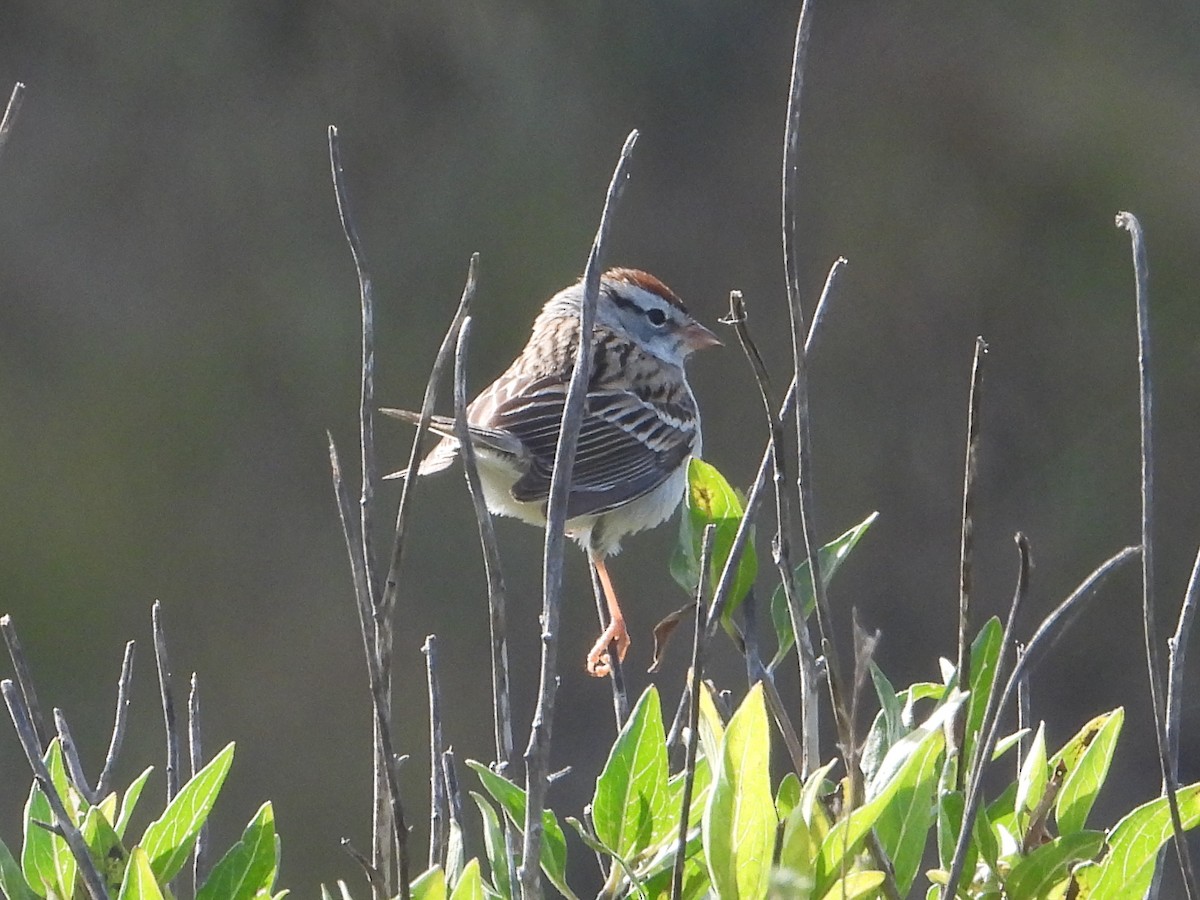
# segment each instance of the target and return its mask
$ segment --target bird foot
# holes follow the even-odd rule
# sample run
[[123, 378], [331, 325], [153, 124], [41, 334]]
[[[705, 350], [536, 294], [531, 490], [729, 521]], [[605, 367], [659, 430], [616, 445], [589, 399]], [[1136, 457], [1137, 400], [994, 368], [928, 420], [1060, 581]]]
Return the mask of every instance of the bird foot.
[[596, 678], [607, 676], [611, 670], [610, 646], [616, 644], [617, 659], [623, 661], [631, 642], [623, 617], [614, 617], [588, 654], [586, 664], [586, 672]]

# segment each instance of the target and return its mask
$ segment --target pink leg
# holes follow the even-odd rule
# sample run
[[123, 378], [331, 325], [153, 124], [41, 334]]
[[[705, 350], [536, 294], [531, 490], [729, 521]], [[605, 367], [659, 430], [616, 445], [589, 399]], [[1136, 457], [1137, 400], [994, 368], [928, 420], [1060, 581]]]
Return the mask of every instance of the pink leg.
[[593, 677], [603, 677], [610, 673], [610, 646], [615, 644], [618, 659], [623, 661], [631, 642], [618, 601], [603, 559], [592, 556], [592, 562], [595, 567], [602, 586], [610, 618], [610, 622], [587, 656], [586, 669]]

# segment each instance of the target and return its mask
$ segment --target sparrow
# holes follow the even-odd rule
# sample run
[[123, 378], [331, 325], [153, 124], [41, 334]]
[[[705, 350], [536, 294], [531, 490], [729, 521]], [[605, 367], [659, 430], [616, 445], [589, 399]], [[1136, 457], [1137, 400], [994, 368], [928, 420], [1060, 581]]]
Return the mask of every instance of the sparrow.
[[[636, 269], [614, 268], [602, 275], [591, 345], [592, 367], [567, 505], [566, 532], [588, 555], [602, 586], [610, 622], [586, 657], [586, 671], [599, 678], [611, 671], [610, 646], [623, 661], [631, 642], [606, 562], [627, 535], [657, 526], [671, 517], [685, 493], [689, 459], [702, 453], [701, 416], [685, 372], [685, 360], [697, 350], [720, 345], [719, 338], [693, 318], [677, 295], [655, 276]], [[567, 391], [574, 367], [584, 286], [581, 280], [552, 295], [534, 321], [530, 338], [511, 366], [467, 406], [467, 420], [476, 452], [483, 496], [490, 511], [544, 528], [553, 466]], [[459, 455], [453, 418], [433, 416], [429, 428], [443, 437], [419, 465], [418, 476], [447, 469]], [[420, 415], [407, 410], [381, 409], [383, 413], [415, 424]]]

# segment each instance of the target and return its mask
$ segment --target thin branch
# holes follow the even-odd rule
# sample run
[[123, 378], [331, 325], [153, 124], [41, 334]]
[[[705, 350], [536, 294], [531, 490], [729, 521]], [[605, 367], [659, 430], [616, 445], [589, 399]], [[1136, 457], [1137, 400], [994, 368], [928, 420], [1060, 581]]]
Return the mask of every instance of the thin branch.
[[[1012, 644], [1016, 618], [1027, 597], [1031, 562], [1029, 543], [1024, 534], [1018, 531], [1014, 538], [1019, 554], [1018, 577], [997, 657], [997, 662], [970, 760], [969, 769], [963, 782], [966, 789], [974, 791], [980, 782], [983, 769], [990, 757], [983, 754], [983, 740], [992, 730], [999, 717], [1000, 681], [1008, 651]], [[1024, 652], [1018, 644], [1014, 665], [1016, 670], [1023, 669]], [[1024, 676], [1017, 681], [1018, 689], [1027, 682]], [[960, 770], [966, 771], [968, 766], [960, 763]], [[1019, 717], [1018, 730], [1024, 726]]]
[[430, 788], [431, 792], [428, 866], [445, 865], [448, 823], [447, 801], [444, 779], [440, 776], [441, 759], [445, 749], [442, 726], [440, 690], [437, 668], [437, 636], [432, 634], [427, 636], [422, 651], [426, 658], [430, 731]]
[[385, 880], [382, 873], [376, 868], [368, 858], [355, 848], [348, 838], [343, 837], [340, 842], [343, 850], [355, 860], [363, 870], [374, 893], [382, 893], [386, 891]]
[[[1031, 716], [1030, 707], [1030, 690], [1028, 677], [1023, 677], [1017, 684], [1017, 731], [1021, 732], [1030, 727]], [[1018, 777], [1023, 768], [1025, 755], [1027, 753], [1030, 739], [1029, 735], [1023, 735], [1017, 741], [1015, 750], [1016, 772]], [[1015, 647], [1015, 663], [1019, 664], [1026, 651], [1026, 646], [1023, 642], [1017, 641]]]
[[179, 790], [180, 743], [173, 693], [171, 683], [171, 674], [162, 619], [161, 602], [156, 600], [152, 607], [152, 624], [156, 663], [164, 721], [166, 744], [166, 796], [168, 802], [176, 796]]
[[[385, 762], [384, 773], [387, 788], [384, 795], [389, 805], [389, 815], [393, 834], [383, 844], [390, 847], [390, 839], [395, 841], [400, 897], [404, 900], [410, 899], [408, 834], [399, 787], [399, 762], [393, 750], [390, 719], [386, 705], [386, 694], [382, 679], [380, 658], [373, 648], [367, 577], [359, 545], [353, 537], [356, 524], [352, 500], [342, 475], [336, 447], [330, 437], [329, 451], [334, 488], [345, 541], [349, 552], [366, 658], [378, 751]], [[389, 875], [381, 873], [385, 886]]]
[[[974, 508], [977, 462], [980, 439], [980, 409], [983, 374], [982, 361], [989, 348], [981, 336], [976, 338], [970, 386], [961, 525], [958, 653], [956, 668], [958, 683], [961, 690], [970, 690], [970, 650], [971, 638], [970, 605], [974, 535]], [[960, 759], [956, 771], [957, 789], [961, 790], [965, 782], [965, 761]], [[966, 725], [965, 710], [960, 713], [954, 733], [959, 736], [960, 751], [963, 743], [961, 736]]]
[[[628, 717], [629, 711], [628, 695], [623, 670], [623, 664], [618, 655], [614, 653], [609, 653], [609, 677], [612, 693], [616, 728], [619, 733]], [[596, 566], [589, 564], [589, 568], [601, 634], [607, 629], [609, 622], [606, 602]]]
[[49, 745], [54, 734], [48, 728], [40, 708], [28, 660], [16, 631], [11, 615], [0, 616], [0, 631], [3, 635], [13, 666], [17, 684], [24, 699], [24, 705], [27, 710], [39, 741], [43, 749]]
[[[360, 289], [361, 334], [360, 421], [361, 482], [359, 525], [356, 536], [363, 562], [365, 585], [373, 620], [369, 651], [380, 655], [387, 717], [391, 718], [391, 625], [386, 616], [379, 616], [380, 598], [371, 512], [379, 476], [375, 455], [374, 432], [374, 380], [375, 356], [373, 287], [350, 206], [342, 162], [339, 133], [335, 126], [328, 126], [328, 144], [331, 172], [340, 223], [352, 256]], [[385, 895], [391, 891], [391, 844], [389, 835], [393, 830], [386, 794], [386, 760], [380, 745], [378, 730], [373, 731], [373, 828], [372, 847], [375, 866], [384, 873]]]
[[[188, 737], [190, 773], [193, 779], [204, 766], [201, 729], [200, 708], [200, 699], [197, 674], [192, 672], [188, 702]], [[193, 853], [193, 892], [191, 896], [196, 897], [208, 874], [208, 854], [209, 846], [207, 821], [199, 831]]]
[[1178, 764], [1180, 748], [1180, 731], [1182, 712], [1183, 686], [1187, 648], [1200, 597], [1200, 549], [1198, 549], [1175, 631], [1169, 642], [1170, 659], [1166, 725], [1167, 741], [1172, 778], [1178, 779]]
[[1176, 797], [1178, 785], [1170, 763], [1164, 714], [1163, 677], [1155, 618], [1154, 593], [1154, 549], [1153, 388], [1150, 368], [1151, 364], [1148, 284], [1149, 276], [1144, 239], [1140, 221], [1128, 211], [1116, 215], [1116, 225], [1130, 232], [1136, 283], [1141, 453], [1143, 623], [1150, 694], [1161, 774], [1174, 832], [1174, 840], [1188, 898], [1194, 900], [1197, 896], [1197, 884]]
[[9, 138], [24, 99], [25, 84], [21, 82], [15, 82], [3, 117], [0, 121], [0, 154], [1, 156]]
[[592, 361], [593, 326], [599, 291], [604, 247], [610, 226], [611, 214], [626, 180], [630, 156], [638, 135], [635, 129], [626, 139], [609, 186], [597, 231], [584, 273], [578, 341], [574, 369], [565, 400], [547, 506], [547, 523], [544, 549], [542, 639], [539, 693], [525, 756], [527, 768], [527, 800], [524, 826], [525, 846], [518, 874], [522, 900], [536, 900], [541, 894], [539, 863], [542, 840], [542, 812], [545, 804], [552, 722], [558, 682], [557, 658], [567, 503]]
[[797, 775], [804, 781], [819, 760], [819, 738], [818, 683], [814, 654], [802, 606], [795, 590], [795, 575], [791, 557], [790, 538], [792, 527], [788, 497], [785, 448], [782, 420], [776, 415], [766, 366], [749, 330], [745, 303], [739, 290], [730, 293], [730, 312], [722, 322], [733, 327], [754, 374], [768, 425], [777, 528], [773, 544], [773, 555], [781, 580], [796, 641], [801, 697], [801, 765]]
[[[1139, 547], [1126, 547], [1095, 570], [1079, 585], [1071, 595], [1043, 619], [1006, 682], [985, 741], [976, 746], [978, 758], [985, 761], [991, 759], [998, 737], [1000, 720], [1020, 681], [1039, 661], [1039, 655], [1064, 620], [1073, 621], [1072, 613], [1077, 605], [1092, 597], [1099, 586], [1111, 573], [1140, 552]], [[947, 884], [942, 893], [942, 897], [956, 897], [962, 876], [967, 848], [983, 793], [979, 778], [973, 778], [968, 790], [966, 805]]]
[[[747, 542], [752, 523], [762, 500], [762, 493], [772, 468], [772, 446], [769, 442], [764, 450], [756, 476], [746, 501], [744, 514], [733, 541], [710, 606], [706, 626], [706, 635], [709, 640], [715, 633], [731, 593], [735, 573]], [[840, 257], [831, 265], [805, 347], [806, 354], [811, 352], [817, 333], [818, 322], [822, 321], [843, 268], [847, 264], [845, 259]], [[794, 406], [796, 393], [796, 382], [793, 378], [780, 410], [780, 419], [785, 418]]]
[[89, 784], [65, 715], [62, 710], [56, 707], [53, 711], [54, 719], [67, 771], [71, 781], [84, 799], [90, 805], [95, 805], [98, 801]]
[[[448, 822], [451, 831], [456, 830], [462, 843], [463, 858], [469, 859], [470, 855], [467, 851], [465, 822], [461, 788], [459, 784], [455, 763], [455, 755], [453, 749], [446, 749], [442, 755], [437, 774], [443, 781], [447, 800]], [[449, 868], [449, 859], [447, 859], [447, 871]], [[449, 853], [449, 840], [447, 849]]]
[[696, 612], [694, 629], [689, 692], [690, 699], [688, 744], [686, 748], [685, 777], [672, 882], [671, 900], [680, 900], [682, 893], [690, 810], [693, 795], [698, 746], [700, 693], [702, 689], [703, 670], [706, 646], [704, 623], [705, 615], [704, 586], [711, 557], [715, 526], [710, 524], [704, 528], [700, 561], [701, 576], [698, 580], [696, 592]]
[[48, 801], [54, 817], [54, 825], [59, 835], [64, 838], [75, 859], [86, 889], [92, 900], [108, 900], [107, 890], [81, 834], [66, 811], [63, 799], [59, 796], [42, 756], [40, 739], [33, 725], [23, 692], [8, 678], [0, 682], [0, 687], [28, 761], [40, 788]]
[[[476, 516], [488, 586], [488, 594], [493, 700], [493, 710], [497, 773], [507, 777], [514, 746], [507, 639], [507, 606], [505, 585], [493, 520], [482, 492], [477, 457], [467, 418], [467, 351], [470, 334], [471, 319], [468, 315], [462, 322], [455, 352], [454, 392], [455, 429], [466, 480]], [[469, 305], [476, 289], [479, 253], [471, 257], [465, 290]]]
[[116, 763], [123, 745], [128, 720], [129, 704], [129, 693], [132, 676], [132, 667], [135, 654], [135, 642], [131, 640], [126, 644], [118, 686], [113, 729], [103, 768], [98, 780], [96, 790], [97, 796], [102, 799], [112, 790], [112, 783]]

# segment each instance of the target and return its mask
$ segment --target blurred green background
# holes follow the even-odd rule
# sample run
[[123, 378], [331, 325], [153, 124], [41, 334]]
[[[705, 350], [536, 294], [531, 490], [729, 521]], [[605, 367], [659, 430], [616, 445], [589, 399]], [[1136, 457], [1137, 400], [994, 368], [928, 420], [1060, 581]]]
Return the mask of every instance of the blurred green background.
[[[482, 388], [517, 352], [540, 303], [581, 271], [614, 159], [629, 128], [642, 130], [609, 259], [655, 271], [714, 327], [732, 287], [743, 290], [769, 362], [783, 384], [787, 350], [778, 207], [781, 136], [797, 2], [339, 2], [335, 0], [216, 0], [203, 4], [6, 0], [0, 7], [0, 91], [25, 80], [28, 99], [0, 167], [0, 605], [19, 625], [47, 706], [64, 706], [93, 772], [102, 760], [123, 640], [140, 640], [133, 726], [121, 780], [162, 759], [148, 609], [162, 599], [178, 687], [199, 672], [208, 748], [240, 742], [228, 792], [217, 811], [217, 844], [229, 842], [262, 799], [275, 800], [284, 846], [283, 883], [309, 897], [319, 881], [359, 877], [337, 840], [368, 846], [369, 708], [348, 570], [329, 484], [325, 429], [355, 458], [359, 297], [329, 185], [325, 126], [336, 123], [379, 303], [380, 402], [413, 407], [473, 252], [482, 253], [470, 380]], [[800, 182], [802, 270], [809, 307], [837, 254], [851, 261], [812, 363], [818, 530], [827, 540], [878, 508], [882, 516], [832, 587], [844, 640], [851, 606], [884, 635], [877, 659], [895, 681], [937, 677], [936, 656], [953, 656], [965, 405], [974, 336], [989, 340], [978, 510], [977, 602], [982, 614], [1006, 609], [1016, 571], [1011, 533], [1028, 533], [1037, 563], [1024, 633], [1103, 559], [1138, 538], [1136, 352], [1129, 237], [1112, 226], [1119, 208], [1140, 214], [1150, 243], [1158, 397], [1160, 624], [1172, 626], [1200, 532], [1197, 263], [1200, 240], [1200, 11], [1193, 3], [826, 3], [816, 9], [803, 111]], [[426, 725], [422, 640], [441, 636], [447, 736], [461, 757], [491, 758], [484, 579], [463, 481], [452, 473], [420, 487], [399, 615], [396, 712], [416, 842], [424, 842]], [[1157, 792], [1135, 571], [1114, 579], [1033, 678], [1033, 710], [1057, 745], [1095, 712], [1125, 704], [1128, 731], [1094, 820], [1101, 825]], [[554, 762], [576, 768], [550, 795], [555, 808], [578, 814], [611, 736], [608, 688], [581, 672], [596, 620], [580, 554], [572, 553]], [[746, 362], [729, 348], [695, 359], [692, 380], [704, 411], [706, 456], [738, 484], [750, 479], [766, 437]], [[684, 599], [666, 571], [674, 526], [633, 539], [612, 567], [635, 633], [630, 679], [636, 692], [647, 682], [651, 625]], [[535, 690], [540, 533], [505, 521], [500, 529], [510, 593], [517, 722], [523, 745]], [[0, 727], [0, 836], [14, 842], [29, 776], [10, 730]], [[1200, 779], [1200, 724], [1188, 699], [1181, 779]], [[381, 423], [382, 458], [398, 467], [412, 432]], [[740, 671], [727, 644], [717, 650], [720, 677], [736, 687]], [[682, 682], [682, 652], [657, 679], [672, 696]], [[595, 866], [576, 851], [572, 871], [590, 879]]]

